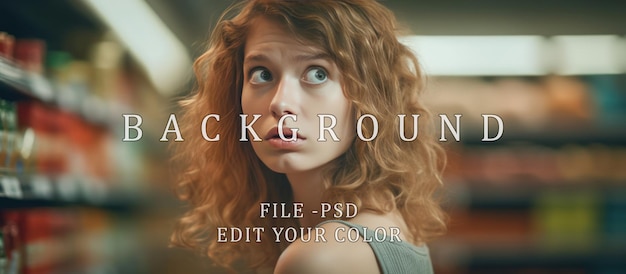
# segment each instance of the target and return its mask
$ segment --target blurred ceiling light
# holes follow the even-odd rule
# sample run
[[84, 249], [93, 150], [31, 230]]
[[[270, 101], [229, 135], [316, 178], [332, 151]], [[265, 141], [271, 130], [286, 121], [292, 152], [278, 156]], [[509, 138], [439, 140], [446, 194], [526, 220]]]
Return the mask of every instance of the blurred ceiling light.
[[603, 74], [618, 74], [624, 72], [623, 61], [624, 56], [618, 56], [626, 50], [620, 40], [620, 37], [616, 35], [598, 35], [594, 36], [556, 36], [552, 38], [554, 45], [558, 50], [557, 54], [560, 59], [556, 68], [556, 73], [566, 75]]
[[158, 92], [166, 96], [171, 95], [176, 92], [189, 80], [191, 69], [191, 60], [187, 51], [183, 45], [154, 12], [144, 0], [83, 0], [113, 31], [143, 68], [148, 78], [154, 85]]
[[543, 75], [551, 73], [560, 74], [617, 74], [625, 72], [624, 40], [616, 36], [590, 35], [592, 36], [555, 36], [552, 40], [542, 36], [413, 36], [399, 37], [400, 41], [412, 49], [417, 55], [426, 73], [432, 75], [459, 76], [535, 75]]
[[546, 73], [545, 59], [539, 58], [545, 47], [545, 39], [538, 36], [409, 36], [400, 39], [417, 53], [426, 72], [433, 75], [541, 75]]

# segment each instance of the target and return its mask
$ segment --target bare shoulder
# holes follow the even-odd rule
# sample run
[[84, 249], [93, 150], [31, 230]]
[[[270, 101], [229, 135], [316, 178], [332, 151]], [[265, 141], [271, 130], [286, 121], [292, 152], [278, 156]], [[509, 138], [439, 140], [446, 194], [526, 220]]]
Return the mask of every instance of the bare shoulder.
[[370, 212], [363, 212], [359, 213], [356, 217], [350, 220], [350, 222], [366, 227], [370, 229], [382, 229], [386, 230], [388, 234], [394, 234], [393, 230], [397, 231], [399, 238], [403, 241], [412, 242], [413, 238], [409, 230], [400, 213], [396, 211], [394, 211], [387, 213], [383, 214], [379, 214]]
[[300, 240], [293, 243], [282, 253], [277, 263], [274, 273], [282, 274], [297, 273], [380, 273], [378, 264], [374, 254], [368, 243], [361, 241], [349, 242], [351, 241], [341, 241], [342, 237], [336, 237], [335, 233], [345, 231], [346, 226], [340, 223], [330, 222], [320, 226], [324, 231], [324, 241], [315, 242], [313, 240], [306, 242]]

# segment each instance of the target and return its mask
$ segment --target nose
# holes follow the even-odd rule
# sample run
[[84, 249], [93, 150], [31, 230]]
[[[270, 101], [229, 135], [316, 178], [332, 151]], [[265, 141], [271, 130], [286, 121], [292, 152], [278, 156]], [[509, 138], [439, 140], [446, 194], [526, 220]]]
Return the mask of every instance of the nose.
[[270, 111], [273, 117], [280, 119], [283, 115], [290, 114], [298, 114], [299, 98], [300, 97], [299, 90], [300, 92], [299, 82], [293, 79], [289, 79], [288, 77], [283, 77], [278, 84], [270, 105]]

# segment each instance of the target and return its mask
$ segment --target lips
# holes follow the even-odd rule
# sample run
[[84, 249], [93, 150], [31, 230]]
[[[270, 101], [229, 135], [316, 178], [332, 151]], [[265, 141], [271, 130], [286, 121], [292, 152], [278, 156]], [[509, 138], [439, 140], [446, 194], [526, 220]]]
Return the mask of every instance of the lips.
[[[268, 131], [264, 138], [264, 140], [276, 139], [280, 139], [279, 131], [278, 127], [274, 127]], [[284, 136], [286, 140], [287, 140], [291, 139], [293, 134], [292, 133], [294, 129], [286, 127], [283, 127], [282, 130]], [[300, 134], [298, 132], [297, 135], [297, 139], [300, 140], [305, 140], [306, 138]]]
[[282, 132], [284, 136], [284, 140], [280, 138], [278, 127], [273, 127], [275, 128], [270, 129], [265, 136], [265, 140], [269, 146], [281, 152], [294, 152], [299, 151], [302, 147], [306, 138], [301, 135], [302, 134], [297, 134], [297, 139], [293, 140], [289, 140], [293, 137], [292, 129], [287, 127], [283, 127]]

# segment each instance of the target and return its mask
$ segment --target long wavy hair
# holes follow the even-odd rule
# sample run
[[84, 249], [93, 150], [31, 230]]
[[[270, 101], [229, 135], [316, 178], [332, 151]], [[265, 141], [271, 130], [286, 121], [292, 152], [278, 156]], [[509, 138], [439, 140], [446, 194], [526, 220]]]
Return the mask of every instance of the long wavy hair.
[[[228, 267], [241, 258], [251, 267], [272, 267], [288, 244], [284, 241], [276, 242], [269, 228], [273, 226], [298, 227], [298, 222], [290, 219], [259, 218], [259, 206], [261, 202], [292, 202], [292, 192], [285, 175], [276, 173], [267, 168], [255, 154], [250, 143], [239, 141], [243, 71], [242, 67], [245, 42], [252, 19], [261, 16], [281, 22], [295, 38], [324, 50], [335, 62], [341, 73], [344, 96], [353, 103], [357, 118], [364, 114], [373, 114], [379, 121], [378, 137], [368, 142], [355, 139], [347, 151], [327, 169], [324, 178], [326, 201], [355, 203], [360, 209], [367, 209], [382, 213], [398, 209], [406, 223], [415, 244], [423, 243], [445, 231], [445, 216], [436, 193], [442, 186], [441, 175], [446, 156], [435, 138], [430, 114], [419, 99], [424, 87], [424, 76], [415, 55], [397, 39], [398, 29], [395, 17], [387, 8], [373, 0], [330, 0], [308, 1], [254, 0], [234, 5], [223, 14], [212, 33], [207, 51], [193, 63], [198, 86], [189, 97], [181, 101], [182, 112], [179, 121], [185, 142], [173, 143], [173, 162], [179, 171], [175, 185], [179, 198], [187, 202], [190, 208], [179, 220], [171, 239], [173, 244], [198, 250], [207, 255], [217, 264]], [[261, 242], [216, 243], [217, 227], [259, 227], [265, 227]], [[401, 140], [398, 114], [420, 114], [418, 140], [408, 142]], [[209, 114], [219, 114], [221, 120], [209, 119], [206, 128], [208, 136], [220, 135], [220, 140], [215, 142], [206, 141], [201, 133], [202, 120]], [[366, 137], [374, 132], [373, 124], [366, 118], [361, 129]], [[404, 132], [411, 136], [414, 128], [410, 117], [405, 124]]]

